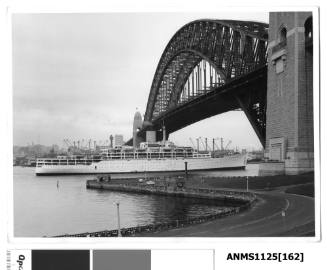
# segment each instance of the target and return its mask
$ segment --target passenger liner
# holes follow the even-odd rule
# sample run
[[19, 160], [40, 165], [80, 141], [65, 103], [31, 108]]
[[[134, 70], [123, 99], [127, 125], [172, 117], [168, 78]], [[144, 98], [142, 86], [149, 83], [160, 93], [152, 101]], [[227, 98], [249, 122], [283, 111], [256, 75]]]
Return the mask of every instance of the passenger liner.
[[171, 142], [166, 141], [165, 143], [151, 143], [145, 142], [141, 143], [139, 148], [135, 149], [132, 147], [125, 146], [103, 150], [99, 155], [90, 157], [76, 156], [69, 157], [65, 156], [59, 156], [54, 159], [37, 159], [36, 170], [36, 175], [55, 175], [78, 174], [97, 174], [104, 173], [108, 174], [121, 173], [167, 172], [173, 172], [184, 171], [186, 167], [188, 171], [227, 169], [245, 169], [247, 160], [246, 154], [225, 155], [221, 157], [212, 157], [210, 153], [200, 153], [190, 147], [177, 147]]

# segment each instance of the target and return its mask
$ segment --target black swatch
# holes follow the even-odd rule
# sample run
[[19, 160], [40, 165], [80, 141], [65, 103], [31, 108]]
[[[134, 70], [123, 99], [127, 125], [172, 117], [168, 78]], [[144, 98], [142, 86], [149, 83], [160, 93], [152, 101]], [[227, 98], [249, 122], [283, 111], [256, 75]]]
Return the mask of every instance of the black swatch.
[[90, 270], [90, 250], [32, 250], [32, 270]]

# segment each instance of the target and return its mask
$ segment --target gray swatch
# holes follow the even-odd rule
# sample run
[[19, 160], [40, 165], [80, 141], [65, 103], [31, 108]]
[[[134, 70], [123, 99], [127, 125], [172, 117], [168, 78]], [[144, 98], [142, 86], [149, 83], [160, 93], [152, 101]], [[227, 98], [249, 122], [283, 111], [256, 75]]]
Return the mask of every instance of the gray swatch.
[[151, 250], [93, 250], [93, 270], [151, 270]]

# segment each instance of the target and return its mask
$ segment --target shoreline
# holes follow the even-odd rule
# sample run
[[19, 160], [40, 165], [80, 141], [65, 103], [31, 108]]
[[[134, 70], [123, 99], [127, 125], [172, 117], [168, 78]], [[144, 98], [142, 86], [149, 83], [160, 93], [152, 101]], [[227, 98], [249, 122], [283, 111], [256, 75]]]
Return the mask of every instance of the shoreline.
[[[241, 177], [218, 177], [204, 178], [198, 177], [186, 180], [184, 188], [178, 188], [176, 178], [175, 185], [165, 186], [140, 185], [136, 180], [102, 182], [91, 180], [87, 181], [88, 188], [102, 189], [123, 192], [131, 192], [151, 194], [165, 196], [186, 196], [201, 199], [229, 200], [235, 203], [246, 203], [236, 210], [223, 211], [217, 214], [199, 217], [191, 219], [145, 225], [121, 229], [122, 236], [131, 237], [183, 237], [187, 236], [196, 237], [202, 236], [207, 237], [217, 237], [282, 236], [286, 237], [295, 236], [315, 236], [314, 223], [314, 191], [311, 196], [295, 195], [302, 193], [296, 189], [313, 185], [314, 173], [295, 176]], [[113, 237], [118, 236], [118, 230], [103, 231], [61, 235], [56, 237]], [[250, 192], [245, 191], [247, 179]], [[271, 228], [264, 232], [262, 228]], [[286, 217], [282, 216], [287, 213]]]
[[312, 237], [316, 236], [315, 228], [314, 199], [309, 197], [291, 194], [285, 194], [277, 192], [270, 193], [263, 192], [258, 195], [258, 202], [251, 208], [243, 214], [228, 216], [224, 218], [211, 221], [201, 224], [197, 224], [185, 228], [163, 231], [155, 233], [143, 233], [136, 236], [141, 237]]
[[[169, 222], [160, 222], [158, 223], [121, 229], [121, 236], [128, 237], [138, 236], [138, 234], [147, 233], [157, 233], [162, 231], [187, 227], [197, 224], [199, 224], [237, 214], [247, 210], [253, 206], [257, 202], [257, 197], [253, 193], [241, 191], [232, 191], [212, 189], [204, 189], [196, 188], [192, 189], [178, 188], [176, 187], [168, 189], [161, 186], [152, 187], [154, 186], [139, 186], [123, 184], [119, 185], [116, 184], [102, 183], [96, 180], [87, 180], [87, 188], [92, 189], [100, 189], [123, 192], [130, 192], [142, 194], [149, 194], [161, 196], [173, 196], [212, 200], [217, 200], [226, 202], [236, 205], [231, 208], [227, 209], [215, 214], [206, 215], [182, 220], [177, 220]], [[115, 230], [108, 230], [93, 232], [89, 232], [74, 234], [69, 234], [54, 236], [57, 237], [118, 237], [118, 229]]]

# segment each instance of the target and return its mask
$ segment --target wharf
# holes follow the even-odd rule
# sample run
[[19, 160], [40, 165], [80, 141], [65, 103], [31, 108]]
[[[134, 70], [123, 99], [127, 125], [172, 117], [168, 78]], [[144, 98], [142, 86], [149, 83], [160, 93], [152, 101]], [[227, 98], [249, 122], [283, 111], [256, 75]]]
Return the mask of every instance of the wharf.
[[241, 206], [250, 203], [254, 202], [256, 198], [255, 194], [249, 192], [236, 190], [230, 190], [207, 188], [169, 186], [146, 185], [146, 184], [139, 185], [131, 184], [112, 184], [109, 182], [101, 182], [97, 180], [87, 180], [86, 187], [90, 189], [100, 189], [123, 192], [128, 192], [144, 194], [149, 194], [165, 196], [184, 197], [190, 198], [205, 199], [210, 199], [228, 202], [237, 206]]

